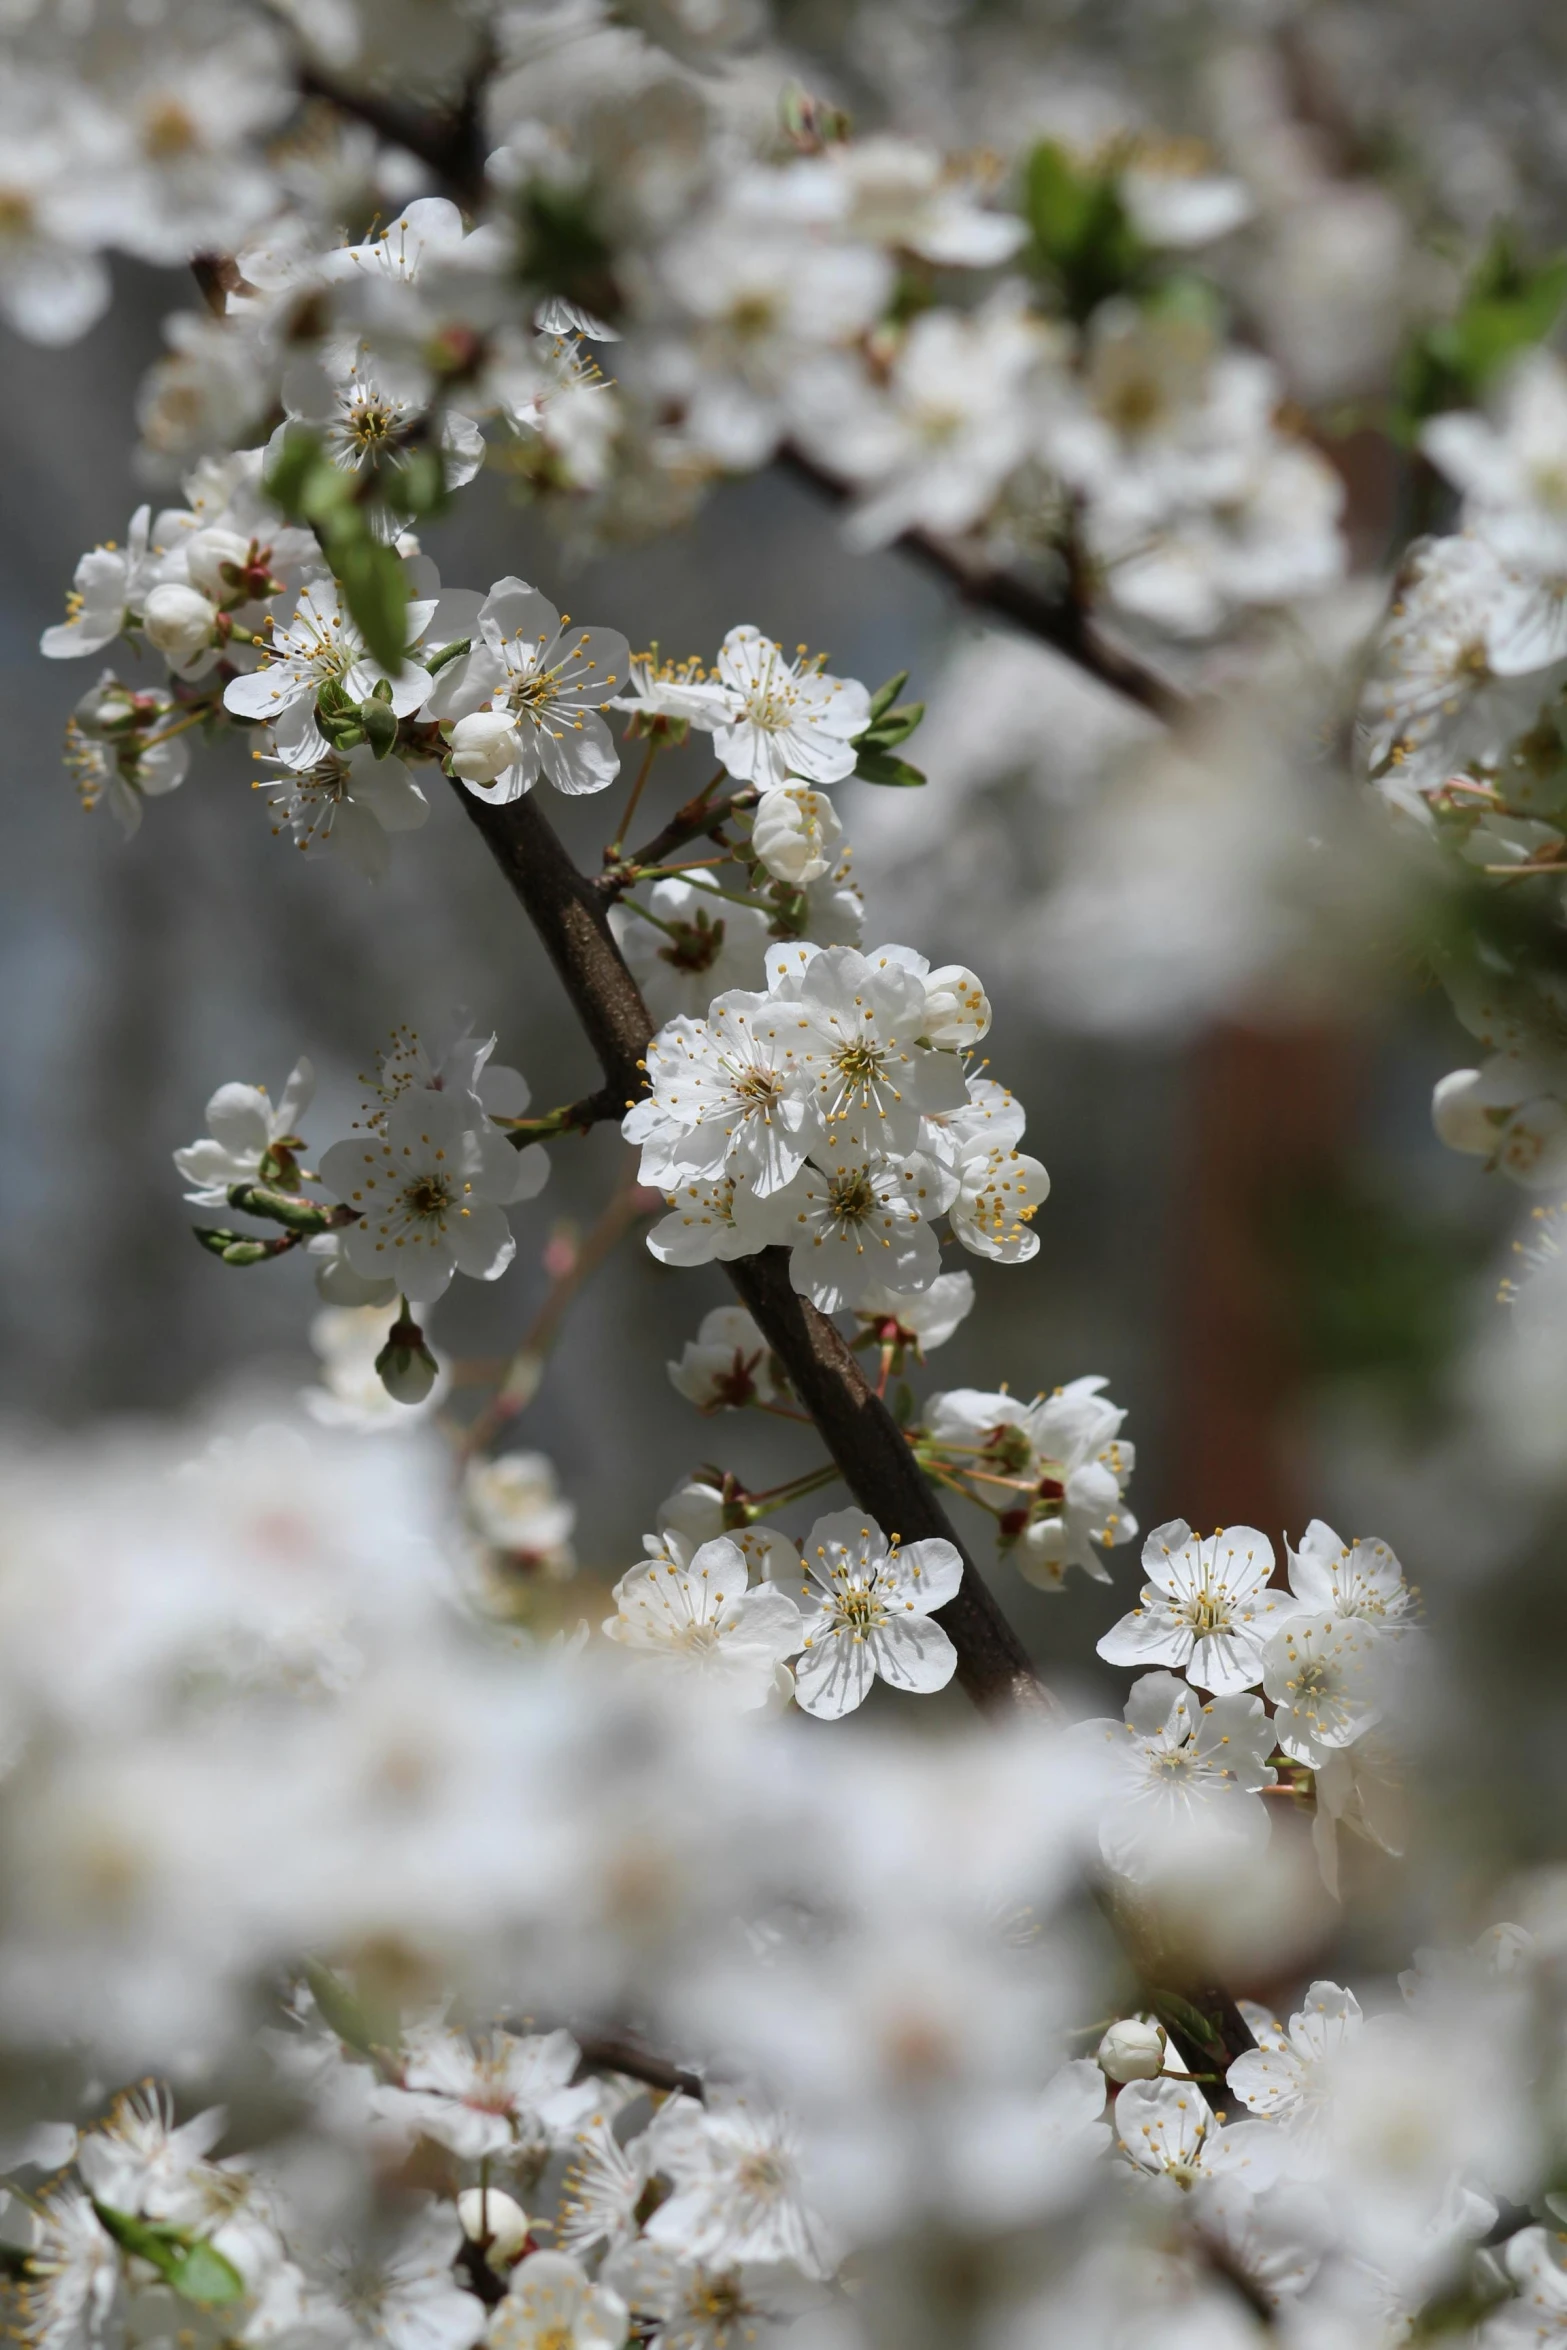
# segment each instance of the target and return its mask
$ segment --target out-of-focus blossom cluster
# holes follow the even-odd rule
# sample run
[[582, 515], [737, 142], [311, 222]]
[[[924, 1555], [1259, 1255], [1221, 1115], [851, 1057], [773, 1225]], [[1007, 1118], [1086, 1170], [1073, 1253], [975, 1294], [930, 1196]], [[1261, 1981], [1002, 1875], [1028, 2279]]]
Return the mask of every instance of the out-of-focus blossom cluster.
[[[1185, 1948], [1181, 1891], [1221, 1888], [1235, 1852], [1256, 1875], [1268, 1753], [1322, 1777], [1374, 1718], [1368, 1662], [1405, 1641], [1410, 1599], [1387, 1549], [1311, 1527], [1278, 1590], [1261, 1536], [1155, 1536], [1143, 1604], [1103, 1645], [1149, 1664], [1121, 1724], [1028, 1722], [925, 1743], [867, 1721], [829, 1731], [756, 1702], [792, 1653], [800, 1702], [822, 1716], [857, 1670], [909, 1686], [944, 1569], [829, 1517], [805, 1537], [806, 1609], [785, 1593], [797, 1549], [778, 1533], [707, 1537], [695, 1495], [674, 1496], [647, 1562], [624, 1580], [604, 1652], [533, 1646], [462, 1603], [464, 1512], [513, 1533], [526, 1469], [452, 1493], [420, 1432], [395, 1445], [249, 1415], [187, 1456], [144, 1430], [7, 1455], [0, 1581], [8, 1735], [0, 1807], [7, 1901], [0, 1936], [20, 2330], [47, 2347], [174, 2340], [210, 2324], [227, 2340], [620, 2346], [631, 2336], [724, 2347], [734, 2332], [907, 2340], [906, 2295], [944, 2284], [943, 2313], [1044, 2343], [1084, 2325], [1098, 2338], [1158, 2303], [1161, 2340], [1376, 2342], [1462, 2295], [1496, 2343], [1522, 2339], [1555, 2272], [1549, 2230], [1560, 1903], [1548, 1879], [1527, 1892], [1530, 1918], [1454, 1955], [1423, 1949], [1401, 1988], [1305, 1980], [1287, 2010], [1243, 1998], [1249, 2052], [1227, 2048]], [[1304, 1967], [1321, 1926], [1305, 1915], [1257, 1945], [1272, 1983]], [[1109, 1951], [1089, 1897], [1096, 1887], [1150, 1957], [1141, 1978]], [[102, 2074], [150, 2065], [175, 2081], [104, 2101]], [[856, 1593], [896, 1603], [888, 1631], [857, 1643]], [[259, 2020], [273, 2122], [248, 2130]]]

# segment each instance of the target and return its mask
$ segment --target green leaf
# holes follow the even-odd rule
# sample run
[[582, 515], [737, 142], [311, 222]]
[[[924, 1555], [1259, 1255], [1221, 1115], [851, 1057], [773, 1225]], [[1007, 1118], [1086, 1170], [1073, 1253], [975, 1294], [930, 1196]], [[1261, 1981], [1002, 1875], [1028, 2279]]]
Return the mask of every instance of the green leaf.
[[926, 706], [922, 702], [902, 705], [889, 710], [854, 740], [857, 746], [882, 750], [890, 749], [908, 738], [922, 722]]
[[375, 2018], [335, 1972], [316, 1959], [305, 1960], [304, 1976], [323, 2021], [346, 2045], [361, 2054], [378, 2060], [385, 2051], [395, 2051], [401, 2038], [395, 2024]]
[[268, 495], [286, 515], [300, 516], [306, 482], [322, 460], [322, 445], [318, 437], [299, 425], [292, 424], [287, 427], [279, 449], [266, 468], [264, 486]]
[[233, 2264], [206, 2241], [195, 2241], [168, 2272], [168, 2280], [181, 2295], [196, 2303], [207, 2306], [222, 2306], [241, 2298], [245, 2290], [243, 2278]]
[[406, 575], [394, 548], [371, 537], [362, 517], [355, 513], [355, 531], [331, 534], [326, 551], [342, 588], [347, 607], [373, 659], [394, 675], [402, 670], [406, 648], [408, 595]]
[[1150, 257], [1133, 227], [1112, 172], [1081, 171], [1062, 147], [1048, 140], [1032, 150], [1025, 172], [1024, 210], [1033, 232], [1032, 261], [1036, 271], [1053, 282], [1069, 315], [1081, 322], [1110, 295], [1137, 290], [1147, 277]]
[[166, 2223], [146, 2222], [95, 2200], [92, 2207], [105, 2230], [125, 2251], [150, 2263], [171, 2287], [188, 2299], [206, 2306], [220, 2306], [241, 2298], [245, 2289], [239, 2270], [210, 2244]]
[[889, 710], [907, 681], [909, 672], [905, 670], [898, 673], [879, 688], [871, 698], [867, 731]]
[[401, 463], [383, 471], [382, 480], [387, 501], [399, 515], [411, 520], [430, 517], [440, 511], [448, 501], [444, 466], [438, 449], [423, 447], [409, 451]]
[[1149, 2001], [1161, 2023], [1179, 2039], [1203, 2051], [1222, 2071], [1230, 2060], [1222, 2038], [1211, 2020], [1190, 2002], [1175, 1992], [1158, 1988], [1149, 1990]]
[[876, 784], [905, 788], [923, 786], [927, 780], [924, 773], [909, 763], [871, 747], [860, 751], [854, 772], [861, 779]]
[[1412, 443], [1425, 419], [1445, 409], [1471, 405], [1483, 398], [1493, 378], [1522, 351], [1550, 336], [1567, 304], [1567, 254], [1556, 254], [1539, 263], [1526, 262], [1519, 252], [1511, 229], [1500, 228], [1478, 261], [1452, 317], [1418, 331], [1407, 344], [1397, 370], [1392, 428], [1396, 437]]

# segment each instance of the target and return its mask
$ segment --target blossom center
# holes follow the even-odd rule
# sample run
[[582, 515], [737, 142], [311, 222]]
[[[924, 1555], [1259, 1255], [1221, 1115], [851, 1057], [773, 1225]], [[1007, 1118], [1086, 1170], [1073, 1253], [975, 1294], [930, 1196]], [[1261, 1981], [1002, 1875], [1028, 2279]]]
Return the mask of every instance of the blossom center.
[[165, 97], [156, 103], [145, 118], [143, 128], [143, 151], [152, 161], [169, 161], [191, 152], [201, 144], [199, 133], [193, 117], [176, 99]]
[[452, 1188], [446, 1179], [437, 1175], [425, 1174], [414, 1178], [405, 1188], [402, 1195], [403, 1203], [411, 1215], [421, 1220], [441, 1219], [453, 1204]]
[[868, 1171], [862, 1167], [849, 1172], [841, 1172], [829, 1182], [827, 1200], [830, 1220], [840, 1224], [858, 1224], [866, 1221], [875, 1213], [878, 1203]]

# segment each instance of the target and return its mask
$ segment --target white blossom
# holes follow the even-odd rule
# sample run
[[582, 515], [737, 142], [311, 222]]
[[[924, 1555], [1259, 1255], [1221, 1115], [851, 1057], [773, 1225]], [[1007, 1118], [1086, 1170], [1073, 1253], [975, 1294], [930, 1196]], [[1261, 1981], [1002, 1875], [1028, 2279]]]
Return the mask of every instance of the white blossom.
[[929, 1539], [903, 1547], [850, 1508], [816, 1521], [804, 1541], [803, 1559], [806, 1624], [802, 1652], [795, 1666], [795, 1700], [805, 1711], [834, 1720], [862, 1705], [877, 1677], [896, 1688], [924, 1694], [945, 1687], [956, 1669], [957, 1654], [946, 1632], [930, 1617], [956, 1595], [964, 1572], [959, 1555], [950, 1543]]
[[564, 794], [596, 792], [607, 788], [619, 770], [619, 757], [601, 713], [629, 673], [629, 646], [615, 630], [574, 628], [536, 588], [511, 575], [493, 585], [479, 612], [476, 638], [469, 651], [448, 664], [427, 690], [426, 715], [440, 721], [452, 747], [453, 770], [475, 795], [504, 804], [531, 790], [541, 773]]
[[852, 773], [857, 759], [852, 740], [870, 723], [869, 695], [861, 683], [826, 674], [824, 660], [807, 660], [803, 647], [792, 661], [778, 644], [747, 623], [730, 629], [718, 656], [717, 677], [734, 699], [735, 714], [713, 730], [716, 754], [731, 776], [768, 790], [796, 777], [810, 784], [830, 784]]
[[[413, 714], [431, 691], [429, 673], [408, 659], [394, 677], [369, 656], [358, 628], [341, 608], [335, 586], [318, 584], [305, 589], [290, 620], [274, 627], [260, 669], [232, 679], [224, 689], [224, 706], [237, 716], [274, 724], [302, 703], [312, 703], [324, 687], [339, 688], [355, 702], [371, 697], [380, 684], [387, 685], [391, 709], [399, 718]], [[408, 607], [406, 642], [416, 645], [435, 609], [434, 602], [414, 600]]]
[[568, 2032], [521, 2037], [499, 2030], [473, 2038], [435, 2022], [407, 2034], [399, 2081], [376, 2090], [371, 2100], [374, 2110], [410, 2133], [428, 2137], [466, 2160], [544, 2152], [555, 2134], [575, 2121], [579, 2100], [571, 2085], [581, 2054]]
[[1145, 1879], [1203, 1850], [1211, 1841], [1253, 1851], [1267, 1839], [1268, 1823], [1259, 1792], [1275, 1783], [1275, 1774], [1265, 1761], [1273, 1745], [1272, 1726], [1255, 1696], [1225, 1696], [1202, 1703], [1175, 1674], [1155, 1671], [1137, 1680], [1127, 1698], [1124, 1720], [1085, 1723], [1080, 1734], [1091, 1746], [1108, 1750], [1109, 1772], [1100, 1841], [1107, 1862], [1126, 1876]]
[[315, 1074], [312, 1064], [303, 1058], [295, 1065], [275, 1108], [264, 1088], [236, 1082], [219, 1087], [205, 1107], [211, 1134], [173, 1154], [177, 1171], [191, 1187], [184, 1196], [199, 1206], [226, 1207], [230, 1184], [259, 1181], [263, 1160], [276, 1149], [299, 1141], [297, 1129], [315, 1093]]
[[353, 1269], [367, 1279], [392, 1278], [411, 1302], [427, 1303], [442, 1295], [457, 1270], [486, 1281], [500, 1277], [516, 1250], [501, 1204], [513, 1197], [517, 1171], [510, 1150], [493, 1131], [476, 1132], [460, 1099], [415, 1088], [399, 1098], [387, 1112], [383, 1131], [351, 1137], [331, 1146], [321, 1160], [321, 1181], [359, 1216], [344, 1232], [343, 1251]]
[[1100, 1640], [1097, 1652], [1109, 1662], [1130, 1665], [1167, 1665], [1186, 1672], [1195, 1685], [1223, 1696], [1253, 1687], [1262, 1679], [1262, 1654], [1278, 1605], [1265, 1591], [1274, 1568], [1274, 1553], [1266, 1535], [1243, 1525], [1198, 1538], [1181, 1519], [1152, 1530], [1145, 1543], [1142, 1563], [1150, 1578], [1137, 1607]]
[[764, 1704], [774, 1692], [788, 1693], [789, 1681], [780, 1668], [801, 1646], [806, 1630], [795, 1601], [773, 1586], [749, 1589], [745, 1555], [735, 1543], [721, 1536], [697, 1549], [687, 1565], [653, 1559], [628, 1571], [613, 1588], [618, 1613], [603, 1624], [606, 1635], [650, 1667], [678, 1672], [705, 1684], [743, 1710]]
[[718, 1307], [704, 1316], [697, 1339], [687, 1342], [678, 1361], [665, 1366], [675, 1389], [704, 1412], [742, 1408], [750, 1402], [769, 1403], [779, 1399], [780, 1393], [768, 1345], [749, 1313], [744, 1308]]

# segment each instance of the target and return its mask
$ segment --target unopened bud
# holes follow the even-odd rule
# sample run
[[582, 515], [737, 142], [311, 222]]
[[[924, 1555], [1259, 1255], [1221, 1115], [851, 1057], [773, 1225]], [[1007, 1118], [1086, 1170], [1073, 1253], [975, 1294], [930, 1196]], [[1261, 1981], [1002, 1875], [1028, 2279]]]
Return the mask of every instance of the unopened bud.
[[190, 584], [216, 604], [231, 600], [235, 591], [235, 576], [247, 569], [252, 543], [233, 531], [219, 527], [208, 527], [192, 534], [184, 543], [185, 564]]
[[143, 626], [149, 643], [174, 664], [188, 663], [213, 643], [217, 614], [214, 604], [196, 588], [178, 583], [165, 583], [150, 590], [143, 608]]
[[407, 1317], [400, 1317], [393, 1325], [374, 1365], [384, 1387], [393, 1400], [406, 1406], [420, 1405], [429, 1395], [437, 1377], [438, 1366], [419, 1326]]
[[277, 1253], [275, 1245], [266, 1241], [253, 1239], [225, 1228], [191, 1227], [199, 1244], [228, 1264], [242, 1266], [255, 1264]]
[[1108, 2079], [1118, 2084], [1158, 2077], [1163, 2071], [1167, 2037], [1162, 2026], [1152, 2019], [1134, 2017], [1117, 2020], [1105, 2033], [1096, 2052], [1096, 2061]]
[[520, 2254], [530, 2235], [530, 2221], [525, 2211], [511, 2196], [495, 2188], [476, 2187], [463, 2190], [457, 2200], [458, 2215], [467, 2239], [482, 2248], [493, 2267], [508, 2265]]
[[241, 1211], [277, 1222], [292, 1231], [314, 1234], [330, 1230], [334, 1225], [334, 1211], [302, 1195], [287, 1193], [262, 1184], [241, 1182], [229, 1186], [227, 1192], [228, 1203]]
[[1471, 1068], [1454, 1070], [1437, 1082], [1432, 1099], [1432, 1122], [1439, 1139], [1451, 1150], [1471, 1155], [1488, 1156], [1497, 1146], [1501, 1122], [1487, 1099], [1482, 1071]]
[[515, 761], [520, 745], [513, 718], [504, 711], [482, 710], [458, 719], [450, 734], [451, 771], [465, 782], [487, 784], [497, 781]]
[[975, 973], [962, 966], [949, 964], [926, 975], [925, 1039], [932, 1047], [965, 1050], [978, 1043], [988, 1032], [992, 1017], [991, 1005]]
[[398, 732], [398, 719], [388, 699], [373, 695], [360, 702], [358, 715], [364, 736], [377, 760], [385, 758], [395, 745]]

